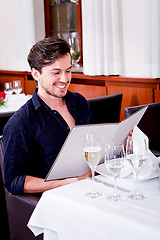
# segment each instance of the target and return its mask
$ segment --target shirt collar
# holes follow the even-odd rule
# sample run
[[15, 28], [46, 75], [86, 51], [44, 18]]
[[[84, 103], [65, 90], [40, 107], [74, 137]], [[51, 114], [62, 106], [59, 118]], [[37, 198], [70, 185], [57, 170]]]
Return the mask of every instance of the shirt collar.
[[[65, 97], [64, 98], [69, 111], [73, 113], [75, 111], [75, 107], [76, 99], [77, 98], [76, 94], [69, 91], [67, 91], [67, 93]], [[42, 106], [46, 106], [48, 107], [46, 103], [39, 97], [37, 93], [38, 89], [37, 87], [34, 91], [32, 98], [33, 103], [36, 110], [40, 107]]]
[[34, 91], [32, 98], [33, 103], [36, 110], [40, 107], [42, 106], [46, 106], [45, 102], [39, 97], [37, 93], [38, 89], [37, 87]]

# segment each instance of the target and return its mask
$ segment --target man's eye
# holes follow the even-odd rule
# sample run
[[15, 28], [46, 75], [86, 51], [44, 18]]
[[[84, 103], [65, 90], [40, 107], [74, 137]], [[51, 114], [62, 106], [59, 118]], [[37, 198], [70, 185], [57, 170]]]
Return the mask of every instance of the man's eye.
[[68, 70], [65, 72], [70, 73], [71, 73], [71, 70]]
[[54, 72], [54, 74], [58, 75], [60, 73], [58, 72]]

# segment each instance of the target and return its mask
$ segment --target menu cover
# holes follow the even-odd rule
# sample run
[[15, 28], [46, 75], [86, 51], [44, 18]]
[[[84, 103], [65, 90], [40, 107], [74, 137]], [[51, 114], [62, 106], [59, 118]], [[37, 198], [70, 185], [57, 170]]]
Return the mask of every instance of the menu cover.
[[106, 144], [112, 142], [119, 142], [123, 143], [125, 140], [128, 134], [139, 122], [146, 111], [147, 107], [144, 107], [120, 123], [108, 124], [98, 124], [78, 125], [73, 127], [65, 141], [59, 153], [50, 170], [45, 179], [47, 181], [58, 179], [62, 179], [72, 177], [80, 176], [88, 172], [90, 169], [84, 157], [83, 149], [84, 147], [84, 140], [86, 133], [94, 132], [99, 134], [101, 143], [102, 150], [101, 163], [104, 161], [104, 152]]

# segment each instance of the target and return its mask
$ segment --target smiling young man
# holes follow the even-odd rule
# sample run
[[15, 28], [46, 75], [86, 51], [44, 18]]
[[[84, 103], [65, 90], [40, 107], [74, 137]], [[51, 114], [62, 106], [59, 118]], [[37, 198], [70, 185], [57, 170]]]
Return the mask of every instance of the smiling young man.
[[64, 185], [86, 178], [91, 173], [78, 177], [52, 181], [48, 182], [44, 182], [45, 177], [53, 163], [65, 140], [71, 128], [75, 125], [88, 124], [91, 122], [91, 118], [89, 106], [85, 98], [81, 95], [77, 93], [71, 93], [68, 89], [71, 79], [71, 62], [70, 47], [67, 42], [59, 38], [47, 38], [33, 45], [28, 56], [28, 61], [31, 68], [31, 73], [38, 87], [34, 92], [32, 98], [13, 115], [5, 126], [3, 137], [4, 167], [4, 175], [5, 185], [8, 191], [14, 194], [29, 193], [37, 193]]

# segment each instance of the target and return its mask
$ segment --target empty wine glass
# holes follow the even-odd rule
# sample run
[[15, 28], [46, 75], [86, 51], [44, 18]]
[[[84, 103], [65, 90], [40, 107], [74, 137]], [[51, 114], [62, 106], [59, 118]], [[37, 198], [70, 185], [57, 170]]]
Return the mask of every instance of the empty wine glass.
[[4, 83], [4, 90], [6, 97], [6, 102], [8, 102], [9, 97], [12, 95], [13, 91], [12, 82], [8, 82]]
[[[85, 159], [87, 162], [92, 172], [92, 180], [94, 183], [94, 178], [96, 166], [97, 166], [100, 160], [101, 156], [101, 147], [99, 137], [97, 134], [93, 133], [88, 133], [90, 134], [86, 134], [85, 138], [84, 149], [83, 148]], [[90, 191], [92, 192], [86, 193], [86, 196], [93, 198], [96, 198], [103, 195], [95, 190]]]
[[22, 85], [20, 80], [17, 80], [13, 81], [13, 90], [16, 94], [18, 98], [19, 96], [19, 95], [22, 91]]
[[139, 189], [139, 185], [138, 180], [139, 172], [142, 167], [146, 162], [148, 158], [148, 149], [147, 144], [145, 139], [142, 140], [144, 141], [141, 141], [141, 153], [140, 153], [136, 150], [140, 148], [139, 147], [138, 145], [140, 144], [138, 141], [133, 141], [133, 139], [129, 139], [128, 137], [126, 147], [126, 158], [130, 164], [133, 168], [136, 176], [136, 188], [135, 193], [134, 193], [128, 197], [134, 200], [141, 200], [145, 198], [146, 197], [144, 194], [140, 193]]
[[117, 201], [121, 199], [121, 197], [117, 192], [117, 178], [118, 178], [122, 168], [124, 167], [124, 163], [125, 157], [124, 148], [123, 144], [119, 143], [110, 143], [106, 145], [105, 152], [105, 164], [108, 171], [114, 176], [115, 180], [114, 189], [114, 193], [106, 198], [113, 201]]

